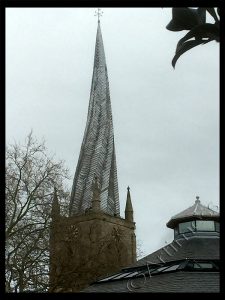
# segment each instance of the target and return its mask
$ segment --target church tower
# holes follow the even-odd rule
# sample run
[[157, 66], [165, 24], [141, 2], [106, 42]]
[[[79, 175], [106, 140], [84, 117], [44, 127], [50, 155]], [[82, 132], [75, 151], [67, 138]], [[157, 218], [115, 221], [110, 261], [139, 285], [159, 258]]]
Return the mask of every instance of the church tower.
[[136, 247], [135, 226], [129, 188], [128, 189], [125, 213], [125, 219], [120, 217], [119, 194], [118, 190], [117, 171], [110, 97], [108, 76], [98, 11], [98, 24], [95, 49], [94, 64], [87, 121], [79, 157], [72, 188], [68, 217], [60, 216], [60, 209], [56, 191], [55, 189], [52, 210], [52, 220], [50, 234], [50, 292], [78, 292], [102, 276], [109, 275], [136, 261]]

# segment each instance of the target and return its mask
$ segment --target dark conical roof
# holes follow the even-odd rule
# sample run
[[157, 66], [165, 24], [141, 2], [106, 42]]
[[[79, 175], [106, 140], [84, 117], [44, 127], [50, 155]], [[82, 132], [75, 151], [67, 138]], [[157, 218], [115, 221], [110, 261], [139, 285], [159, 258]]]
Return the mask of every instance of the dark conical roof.
[[179, 213], [172, 217], [166, 225], [170, 228], [174, 228], [178, 223], [183, 222], [190, 220], [192, 220], [198, 218], [208, 220], [219, 220], [219, 213], [201, 204], [199, 197], [196, 197], [197, 200], [195, 202], [192, 206]]

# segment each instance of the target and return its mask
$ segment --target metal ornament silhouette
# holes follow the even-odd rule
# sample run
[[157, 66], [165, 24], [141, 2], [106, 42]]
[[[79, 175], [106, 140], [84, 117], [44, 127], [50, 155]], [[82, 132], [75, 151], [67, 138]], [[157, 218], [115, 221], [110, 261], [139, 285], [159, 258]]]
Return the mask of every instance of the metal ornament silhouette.
[[99, 7], [96, 12], [95, 10], [95, 16], [99, 17], [98, 18], [98, 22], [100, 22], [100, 18], [103, 14], [103, 13]]
[[111, 105], [107, 69], [99, 18], [100, 14], [98, 9], [98, 24], [95, 49], [94, 65], [91, 89], [87, 120], [82, 144], [73, 183], [71, 195], [69, 212], [70, 216], [84, 214], [86, 210], [90, 208], [92, 204], [93, 191], [92, 187], [95, 176], [97, 176], [100, 188], [100, 202], [101, 210], [111, 215], [119, 216], [120, 212], [117, 173], [113, 128]]

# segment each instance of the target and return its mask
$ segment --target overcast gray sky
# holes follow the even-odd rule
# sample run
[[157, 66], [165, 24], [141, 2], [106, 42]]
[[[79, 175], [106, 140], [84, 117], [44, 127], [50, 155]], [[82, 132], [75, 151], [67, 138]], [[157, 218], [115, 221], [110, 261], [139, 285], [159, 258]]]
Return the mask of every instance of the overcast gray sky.
[[[135, 219], [137, 240], [141, 241], [144, 254], [151, 253], [172, 240], [173, 234], [171, 229], [166, 228], [166, 222], [175, 214], [194, 204], [197, 194], [204, 205], [219, 205], [219, 45], [215, 42], [196, 47], [183, 55], [178, 61], [175, 72], [171, 65], [177, 42], [187, 31], [172, 32], [165, 29], [171, 18], [171, 8], [104, 8], [101, 26], [108, 70], [113, 117], [121, 211], [123, 218], [126, 196], [126, 187], [130, 186]], [[74, 175], [86, 122], [92, 74], [97, 23], [93, 8], [6, 8], [6, 142], [23, 141], [32, 128], [37, 138], [44, 137], [50, 153], [55, 153], [57, 158], [63, 159], [71, 174], [70, 187]]]

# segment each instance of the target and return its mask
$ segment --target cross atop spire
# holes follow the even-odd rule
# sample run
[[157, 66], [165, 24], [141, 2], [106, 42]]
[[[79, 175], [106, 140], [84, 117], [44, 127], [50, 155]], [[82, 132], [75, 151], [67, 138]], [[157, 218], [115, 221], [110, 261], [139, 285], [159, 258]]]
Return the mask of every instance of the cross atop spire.
[[100, 8], [99, 8], [95, 11], [95, 15], [93, 16], [98, 16], [98, 24], [100, 22], [100, 18], [103, 14], [103, 10], [102, 12]]

